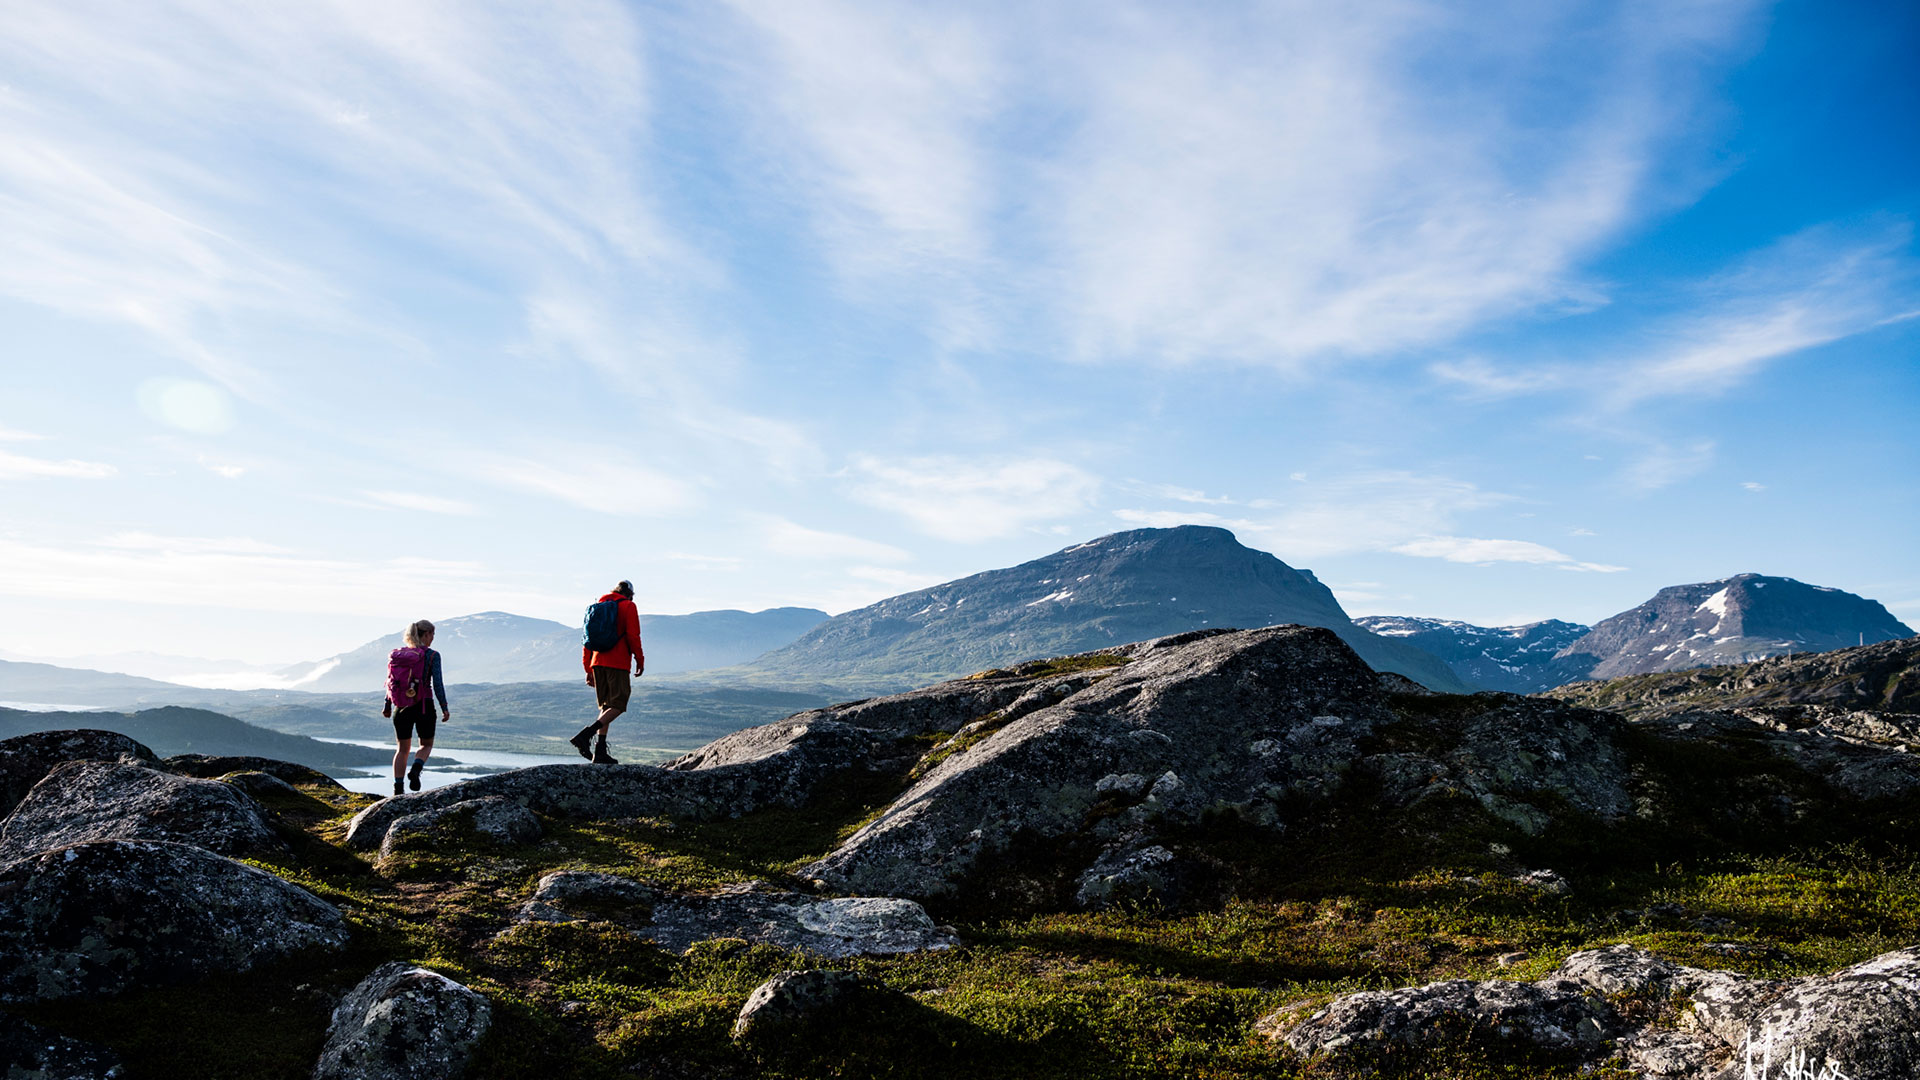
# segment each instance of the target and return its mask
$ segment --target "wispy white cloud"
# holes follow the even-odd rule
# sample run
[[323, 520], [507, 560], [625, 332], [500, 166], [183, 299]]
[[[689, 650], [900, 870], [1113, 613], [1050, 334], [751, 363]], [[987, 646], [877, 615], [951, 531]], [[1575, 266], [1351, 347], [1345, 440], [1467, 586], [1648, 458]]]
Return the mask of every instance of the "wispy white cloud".
[[698, 492], [694, 486], [658, 470], [620, 459], [621, 455], [605, 447], [582, 447], [560, 459], [537, 459], [498, 453], [479, 453], [461, 456], [461, 464], [473, 477], [503, 487], [530, 493], [606, 514], [642, 516], [677, 513], [697, 504]]
[[364, 491], [366, 497], [386, 506], [437, 514], [459, 516], [473, 516], [479, 514], [479, 509], [471, 503], [462, 500], [414, 492], [380, 491]]
[[[1453, 532], [1472, 513], [1515, 501], [1513, 496], [1486, 491], [1471, 483], [1446, 477], [1399, 471], [1357, 473], [1307, 485], [1304, 495], [1294, 488], [1268, 512], [1247, 507], [1237, 516], [1187, 509], [1120, 509], [1114, 515], [1129, 524], [1161, 528], [1187, 524], [1212, 525], [1232, 529], [1243, 542], [1269, 550], [1288, 562], [1364, 552], [1386, 552], [1475, 564], [1511, 562], [1553, 565], [1561, 569], [1607, 572], [1623, 568], [1577, 560], [1552, 548], [1531, 541], [1462, 537]], [[1355, 591], [1355, 599], [1375, 599], [1375, 585]]]
[[115, 475], [118, 470], [110, 464], [72, 459], [51, 459], [0, 451], [0, 480], [35, 477], [79, 479], [102, 479]]
[[1630, 491], [1651, 492], [1705, 472], [1715, 460], [1716, 443], [1712, 440], [1697, 440], [1677, 446], [1658, 440], [1646, 447], [1618, 473], [1618, 482]]
[[187, 537], [163, 535], [140, 531], [127, 531], [109, 535], [94, 542], [97, 547], [128, 551], [142, 551], [178, 555], [222, 554], [229, 555], [293, 555], [291, 549], [245, 537]]
[[1912, 317], [1920, 300], [1920, 264], [1911, 255], [1912, 229], [1905, 221], [1877, 221], [1854, 227], [1824, 226], [1803, 231], [1751, 256], [1735, 269], [1709, 279], [1695, 290], [1690, 313], [1674, 318], [1657, 336], [1673, 343], [1640, 360], [1616, 367], [1607, 403], [1622, 410], [1648, 398], [1718, 392], [1744, 381], [1782, 357]]
[[847, 575], [857, 579], [874, 582], [897, 592], [906, 592], [930, 587], [942, 583], [944, 579], [930, 574], [885, 567], [855, 566], [848, 569]]
[[982, 232], [993, 203], [993, 161], [983, 152], [1004, 79], [989, 32], [960, 9], [846, 3], [839, 0], [733, 0], [731, 7], [757, 34], [728, 40], [734, 50], [751, 41], [761, 48], [730, 70], [750, 109], [761, 114], [761, 136], [783, 149], [796, 168], [786, 178], [804, 186], [799, 195], [845, 269], [863, 272], [909, 269], [931, 262], [979, 259], [991, 238]]
[[[1484, 34], [1457, 8], [1407, 2], [1385, 6], [1285, 5], [1210, 21], [1143, 4], [1116, 4], [1058, 55], [1079, 119], [1049, 177], [1046, 219], [1059, 222], [1060, 280], [1069, 293], [1070, 325], [1081, 353], [1185, 360], [1225, 358], [1305, 370], [1310, 362], [1442, 341], [1488, 318], [1527, 309], [1590, 307], [1604, 299], [1580, 277], [1579, 262], [1635, 217], [1653, 155], [1681, 117], [1688, 87], [1665, 79], [1683, 53], [1695, 64], [1742, 23], [1745, 4], [1696, 5], [1686, 18], [1594, 15], [1532, 5], [1500, 5], [1501, 33]], [[1549, 125], [1515, 107], [1516, 101], [1544, 102], [1525, 87], [1548, 74], [1568, 87]]]
[[1441, 382], [1453, 386], [1468, 398], [1495, 399], [1536, 393], [1565, 387], [1573, 378], [1573, 372], [1560, 366], [1501, 367], [1481, 356], [1461, 360], [1436, 362], [1428, 366], [1428, 373]]
[[1048, 525], [1086, 510], [1101, 487], [1099, 479], [1079, 467], [1063, 461], [1041, 457], [1019, 460], [975, 460], [952, 457], [925, 457], [891, 461], [863, 455], [852, 461], [850, 495], [863, 503], [901, 515], [922, 532], [954, 542], [970, 542], [1013, 535], [1027, 528]]
[[1740, 487], [1747, 491], [1756, 493], [1765, 491], [1768, 487], [1764, 484], [1756, 481], [1745, 481], [1740, 484]]
[[37, 441], [45, 439], [44, 435], [10, 428], [0, 425], [0, 442], [13, 441]]
[[866, 561], [899, 562], [910, 558], [907, 552], [895, 546], [845, 534], [808, 528], [782, 518], [767, 516], [760, 520], [764, 546], [774, 553], [804, 559], [856, 559]]
[[1629, 328], [1598, 329], [1593, 344], [1583, 349], [1563, 349], [1560, 356], [1501, 364], [1483, 357], [1431, 363], [1428, 374], [1470, 398], [1491, 399], [1559, 392], [1578, 394], [1580, 410], [1618, 416], [1651, 399], [1719, 393], [1752, 378], [1787, 356], [1920, 316], [1920, 261], [1912, 256], [1912, 226], [1904, 220], [1875, 219], [1865, 223], [1812, 227], [1746, 256], [1729, 269], [1696, 281], [1667, 284], [1660, 289], [1664, 312], [1652, 312]]
[[1625, 567], [1581, 561], [1554, 549], [1533, 542], [1504, 539], [1490, 539], [1449, 536], [1425, 537], [1395, 546], [1391, 550], [1400, 554], [1426, 558], [1439, 558], [1447, 561], [1482, 565], [1505, 562], [1555, 566], [1559, 569], [1586, 572], [1623, 572]]
[[309, 556], [243, 537], [169, 537], [127, 532], [93, 543], [37, 543], [14, 537], [0, 537], [0, 595], [76, 600], [126, 601], [289, 613], [360, 615], [425, 611], [520, 610], [567, 610], [572, 599], [530, 590], [492, 573], [482, 564], [466, 561], [401, 558], [374, 562]]
[[1153, 498], [1167, 499], [1184, 503], [1204, 505], [1234, 505], [1236, 501], [1228, 496], [1211, 496], [1201, 490], [1166, 484], [1152, 484], [1133, 481], [1128, 485], [1135, 493]]

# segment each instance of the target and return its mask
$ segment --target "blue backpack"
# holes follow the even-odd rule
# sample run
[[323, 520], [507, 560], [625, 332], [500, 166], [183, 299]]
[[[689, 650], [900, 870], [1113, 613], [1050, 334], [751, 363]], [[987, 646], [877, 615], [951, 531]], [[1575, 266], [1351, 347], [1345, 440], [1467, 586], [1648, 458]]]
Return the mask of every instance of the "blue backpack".
[[583, 647], [596, 652], [609, 651], [625, 636], [620, 617], [620, 600], [604, 600], [593, 603], [586, 608], [583, 623]]

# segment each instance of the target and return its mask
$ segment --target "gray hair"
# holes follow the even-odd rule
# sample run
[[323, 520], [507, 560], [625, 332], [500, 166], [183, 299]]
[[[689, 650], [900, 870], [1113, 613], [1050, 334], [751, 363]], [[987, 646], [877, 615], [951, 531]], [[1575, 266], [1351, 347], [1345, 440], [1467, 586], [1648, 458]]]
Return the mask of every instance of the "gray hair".
[[434, 624], [424, 619], [411, 624], [404, 633], [404, 640], [407, 645], [417, 647], [424, 645], [425, 641], [433, 636], [435, 629]]

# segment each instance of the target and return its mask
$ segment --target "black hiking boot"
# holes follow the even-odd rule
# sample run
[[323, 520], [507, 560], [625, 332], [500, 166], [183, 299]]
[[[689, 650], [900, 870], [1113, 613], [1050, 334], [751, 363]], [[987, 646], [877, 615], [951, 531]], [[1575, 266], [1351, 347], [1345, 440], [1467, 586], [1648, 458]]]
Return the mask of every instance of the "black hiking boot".
[[587, 726], [568, 740], [584, 759], [592, 761], [595, 756], [590, 746], [594, 736], [598, 730], [598, 724], [593, 724]]
[[421, 774], [425, 763], [423, 759], [415, 758], [411, 763], [408, 774], [408, 783], [411, 790], [416, 791], [421, 790]]
[[393, 796], [400, 796], [403, 792], [403, 783], [400, 777], [395, 777], [393, 784]]
[[608, 752], [606, 743], [602, 741], [595, 746], [591, 759], [592, 764], [619, 764], [618, 760], [612, 757]]

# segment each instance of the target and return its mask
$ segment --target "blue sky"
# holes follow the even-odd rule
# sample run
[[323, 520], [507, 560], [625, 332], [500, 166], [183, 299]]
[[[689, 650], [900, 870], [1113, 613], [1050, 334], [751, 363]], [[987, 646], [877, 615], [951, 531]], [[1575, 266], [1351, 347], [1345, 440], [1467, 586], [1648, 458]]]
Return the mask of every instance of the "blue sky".
[[0, 651], [62, 658], [139, 650], [271, 663], [327, 655], [414, 619], [496, 609], [567, 620], [612, 579], [633, 577], [649, 612], [803, 604], [838, 611], [1127, 527], [1214, 522], [1329, 583], [1351, 613], [1431, 614], [1488, 624], [1606, 617], [1669, 585], [1757, 570], [1860, 592], [1919, 622], [1920, 268], [1913, 230], [1920, 208], [1920, 11], [1905, 3], [1315, 4], [449, 3], [23, 3], [0, 33]]

